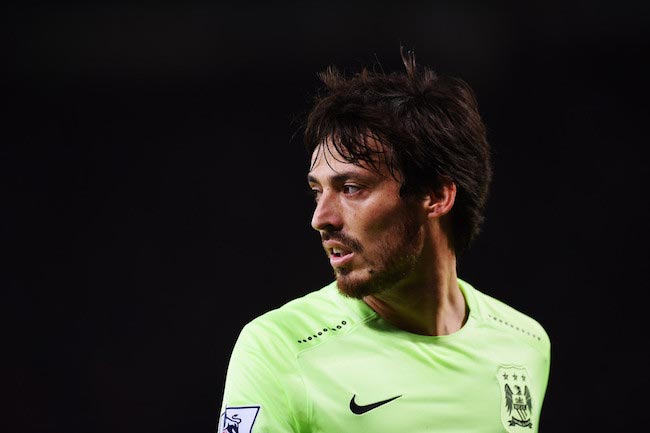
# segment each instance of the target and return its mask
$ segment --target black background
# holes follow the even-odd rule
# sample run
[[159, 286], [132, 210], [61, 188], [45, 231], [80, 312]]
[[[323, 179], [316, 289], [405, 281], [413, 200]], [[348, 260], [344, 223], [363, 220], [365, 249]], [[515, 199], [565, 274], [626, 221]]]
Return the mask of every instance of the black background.
[[352, 2], [234, 3], [182, 2], [94, 2], [22, 3], [5, 6], [4, 20], [6, 67], [3, 73], [2, 184], [3, 287], [8, 305], [4, 358], [8, 363], [6, 432], [214, 432], [228, 356], [240, 327], [254, 316], [331, 281], [331, 271], [309, 222], [312, 206], [305, 180], [307, 166], [295, 120], [301, 118], [318, 83], [316, 73], [331, 64], [350, 71], [364, 65], [400, 70], [399, 45], [415, 50], [419, 62], [443, 73], [462, 77], [475, 88], [495, 152], [495, 178], [483, 234], [459, 264], [459, 276], [541, 321], [553, 341], [551, 378], [542, 414], [541, 432], [640, 431], [647, 422], [648, 359], [645, 296], [648, 287], [647, 100], [650, 7], [639, 2]]

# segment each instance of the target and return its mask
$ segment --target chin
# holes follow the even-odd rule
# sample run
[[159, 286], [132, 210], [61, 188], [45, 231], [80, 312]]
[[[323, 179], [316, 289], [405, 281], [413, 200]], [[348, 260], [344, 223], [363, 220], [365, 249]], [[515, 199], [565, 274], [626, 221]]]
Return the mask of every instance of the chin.
[[403, 255], [400, 260], [389, 264], [389, 266], [377, 267], [371, 267], [353, 270], [344, 267], [335, 269], [335, 273], [338, 289], [342, 295], [352, 298], [361, 299], [367, 296], [382, 293], [392, 288], [411, 277], [415, 271], [416, 260], [415, 255]]
[[361, 299], [366, 296], [375, 294], [381, 292], [382, 288], [376, 279], [371, 276], [365, 275], [366, 276], [354, 275], [357, 273], [345, 269], [341, 269], [335, 271], [337, 285], [340, 293], [350, 298]]

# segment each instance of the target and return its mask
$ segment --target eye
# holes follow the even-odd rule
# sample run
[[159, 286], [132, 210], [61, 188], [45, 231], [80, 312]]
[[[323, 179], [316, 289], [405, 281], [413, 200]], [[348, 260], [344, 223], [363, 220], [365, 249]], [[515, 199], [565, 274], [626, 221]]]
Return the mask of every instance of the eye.
[[354, 194], [360, 191], [361, 189], [359, 186], [350, 184], [347, 184], [343, 186], [343, 190], [344, 194]]
[[319, 202], [318, 201], [321, 195], [321, 191], [317, 189], [313, 189], [313, 187], [310, 191], [313, 198], [315, 202]]

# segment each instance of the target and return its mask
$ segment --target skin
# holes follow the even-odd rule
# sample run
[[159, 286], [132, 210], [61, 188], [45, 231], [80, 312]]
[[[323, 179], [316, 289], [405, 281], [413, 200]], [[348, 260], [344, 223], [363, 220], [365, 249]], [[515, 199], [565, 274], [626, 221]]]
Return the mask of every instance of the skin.
[[[461, 329], [467, 315], [466, 303], [457, 283], [456, 258], [447, 235], [448, 219], [456, 194], [456, 185], [450, 182], [436, 192], [430, 191], [413, 198], [400, 198], [401, 177], [391, 175], [386, 166], [379, 161], [378, 170], [373, 170], [368, 165], [347, 163], [328, 141], [314, 150], [308, 181], [317, 201], [312, 220], [312, 227], [320, 233], [326, 253], [331, 260], [339, 289], [346, 296], [362, 299], [383, 318], [400, 329], [422, 335], [447, 335]], [[341, 249], [344, 259], [332, 258], [334, 247]]]

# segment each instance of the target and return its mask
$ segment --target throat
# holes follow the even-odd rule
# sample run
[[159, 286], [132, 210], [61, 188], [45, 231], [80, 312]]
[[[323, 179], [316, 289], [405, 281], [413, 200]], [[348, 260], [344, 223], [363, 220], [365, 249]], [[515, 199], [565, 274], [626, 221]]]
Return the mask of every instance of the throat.
[[433, 296], [416, 297], [405, 302], [405, 298], [384, 293], [375, 295], [370, 295], [363, 298], [364, 302], [385, 320], [397, 328], [414, 334], [430, 336], [450, 335], [460, 330], [466, 322], [469, 314], [469, 309], [466, 304], [465, 299], [459, 288], [455, 285], [455, 290], [443, 297]]

